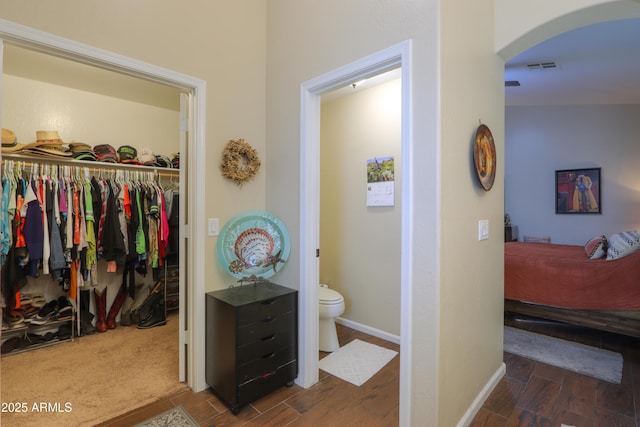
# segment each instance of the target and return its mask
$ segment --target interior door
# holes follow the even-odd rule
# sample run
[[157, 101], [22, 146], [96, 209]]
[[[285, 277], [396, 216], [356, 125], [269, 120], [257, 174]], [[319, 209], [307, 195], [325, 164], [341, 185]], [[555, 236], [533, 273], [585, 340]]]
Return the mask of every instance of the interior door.
[[[186, 261], [188, 259], [186, 251], [188, 250], [186, 229], [187, 207], [189, 205], [188, 201], [186, 165], [181, 163], [180, 172], [180, 184], [179, 188], [181, 201], [179, 207], [180, 234], [179, 245], [179, 318], [179, 381], [184, 382], [187, 378], [187, 356], [189, 348], [187, 329], [187, 312], [188, 298], [187, 279], [189, 271]], [[181, 162], [185, 162], [188, 160], [189, 134], [190, 135], [192, 102], [193, 98], [190, 93], [184, 92], [180, 94], [180, 144]]]

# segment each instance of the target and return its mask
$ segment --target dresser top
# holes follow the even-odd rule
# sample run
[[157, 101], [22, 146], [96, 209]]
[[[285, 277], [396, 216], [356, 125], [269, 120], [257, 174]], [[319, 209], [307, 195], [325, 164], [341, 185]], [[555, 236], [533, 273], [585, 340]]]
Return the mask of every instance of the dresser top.
[[273, 283], [269, 282], [262, 282], [254, 284], [248, 284], [231, 287], [224, 289], [207, 293], [207, 296], [215, 298], [233, 306], [240, 306], [250, 303], [262, 301], [281, 296], [298, 292], [296, 290]]

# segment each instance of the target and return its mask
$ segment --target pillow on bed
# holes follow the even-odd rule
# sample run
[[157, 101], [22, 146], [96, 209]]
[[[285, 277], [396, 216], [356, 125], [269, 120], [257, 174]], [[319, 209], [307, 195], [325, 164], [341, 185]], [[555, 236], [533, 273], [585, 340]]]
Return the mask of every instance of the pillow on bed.
[[631, 231], [627, 231], [613, 234], [608, 238], [607, 260], [613, 260], [621, 258], [630, 254], [640, 249], [640, 235], [635, 230]]
[[590, 259], [597, 259], [601, 258], [607, 254], [607, 240], [606, 236], [602, 235], [591, 239], [587, 241], [584, 247], [586, 256]]

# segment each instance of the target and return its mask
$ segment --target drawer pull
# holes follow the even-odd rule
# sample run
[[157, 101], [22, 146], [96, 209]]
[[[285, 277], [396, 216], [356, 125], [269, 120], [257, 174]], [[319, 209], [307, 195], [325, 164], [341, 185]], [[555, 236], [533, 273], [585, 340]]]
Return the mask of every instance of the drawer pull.
[[267, 360], [265, 359], [269, 359], [275, 356], [276, 354], [275, 352], [271, 352], [271, 353], [266, 354], [262, 356], [262, 359]]
[[275, 373], [275, 371], [269, 371], [271, 372], [267, 372], [263, 374], [262, 373], [262, 378], [265, 379], [266, 379], [274, 375]]
[[270, 341], [271, 341], [275, 338], [277, 334], [272, 334], [268, 336], [266, 336], [261, 338], [261, 341], [265, 342]]
[[275, 303], [276, 301], [276, 299], [272, 299], [270, 300], [262, 301], [261, 304], [264, 305], [271, 305]]
[[263, 319], [263, 323], [268, 323], [272, 322], [277, 319], [278, 316], [277, 315], [273, 315], [268, 317], [267, 317]]

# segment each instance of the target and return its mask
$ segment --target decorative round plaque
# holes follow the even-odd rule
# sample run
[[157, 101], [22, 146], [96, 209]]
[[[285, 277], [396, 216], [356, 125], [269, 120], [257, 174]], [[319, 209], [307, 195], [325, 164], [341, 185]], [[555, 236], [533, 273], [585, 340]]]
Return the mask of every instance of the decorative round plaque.
[[481, 185], [485, 191], [489, 191], [492, 187], [495, 179], [496, 169], [496, 152], [494, 140], [491, 131], [487, 126], [482, 124], [477, 128], [474, 145], [474, 163], [476, 172]]

